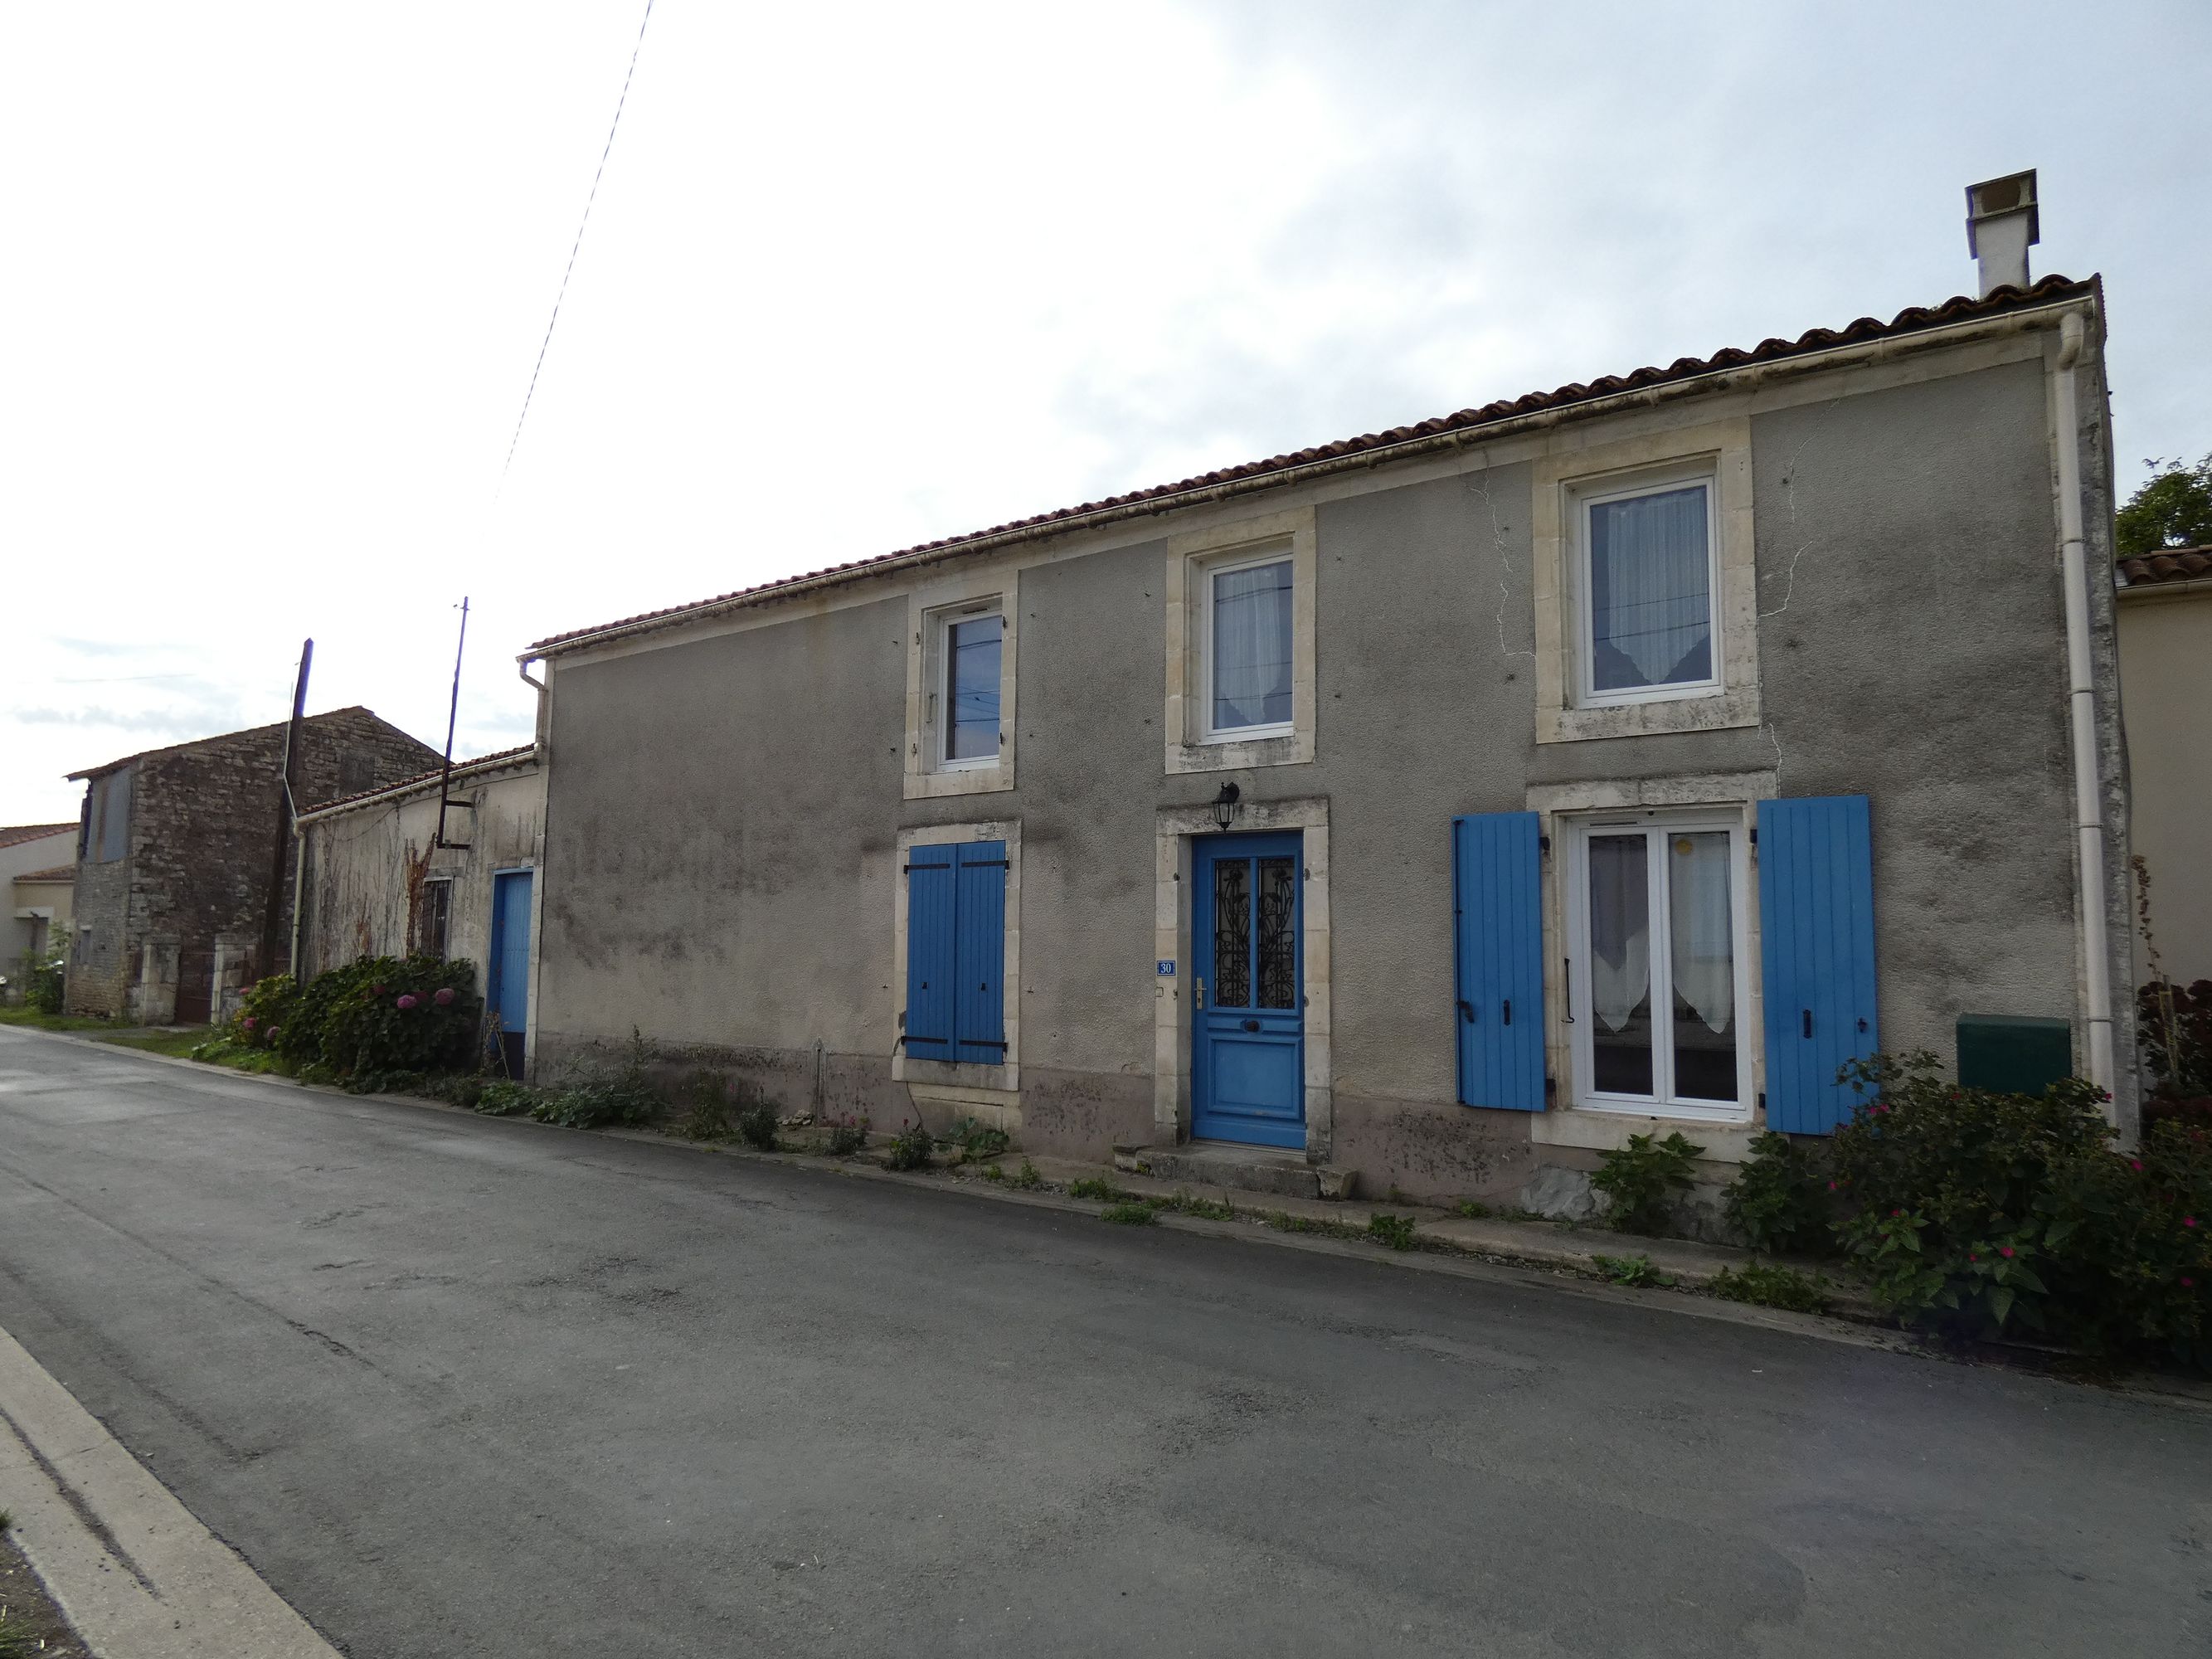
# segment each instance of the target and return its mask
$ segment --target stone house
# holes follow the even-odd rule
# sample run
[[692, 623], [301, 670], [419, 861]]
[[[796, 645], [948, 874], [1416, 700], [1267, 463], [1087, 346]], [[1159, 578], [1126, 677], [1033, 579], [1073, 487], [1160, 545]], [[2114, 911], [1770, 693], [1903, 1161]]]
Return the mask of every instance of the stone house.
[[2041, 1021], [2132, 1130], [2136, 1094], [2128, 975], [2127, 794], [2116, 672], [2102, 284], [2027, 276], [2033, 177], [1978, 187], [1981, 295], [1534, 393], [538, 641], [546, 786], [531, 1061], [538, 1069], [641, 1033], [676, 1060], [726, 1066], [788, 1106], [901, 1119], [995, 1118], [1030, 1149], [1102, 1159], [1118, 1147], [1170, 1175], [1329, 1184], [1332, 1171], [1419, 1195], [1511, 1196], [1549, 1167], [1583, 1171], [1634, 1133], [1682, 1131], [1724, 1165], [1766, 1128], [1820, 1134], [1849, 1113], [1838, 1065], [1879, 1048], [1953, 1050], [1963, 1016]]
[[449, 781], [437, 769], [301, 813], [299, 823], [299, 904], [295, 959], [307, 975], [368, 957], [422, 953], [476, 963], [497, 1046], [519, 1076], [529, 1022], [536, 866], [542, 854], [545, 781], [535, 746], [523, 746], [454, 765]]
[[13, 986], [21, 980], [24, 964], [32, 953], [44, 951], [50, 939], [66, 936], [70, 914], [70, 896], [74, 877], [73, 864], [77, 824], [69, 823], [0, 827], [0, 881], [7, 884], [10, 903], [0, 927], [0, 975]]
[[[2153, 925], [2164, 973], [2179, 984], [2212, 977], [2212, 717], [2208, 717], [2212, 659], [2212, 547], [2170, 549], [2120, 562], [2118, 647], [2132, 793], [2133, 849], [2150, 875]], [[2148, 954], [2137, 939], [2136, 982], [2149, 978]]]
[[[287, 725], [280, 723], [143, 752], [70, 775], [87, 783], [77, 846], [74, 941], [66, 972], [66, 1011], [153, 1024], [205, 1022], [220, 1009], [222, 993], [286, 964], [258, 963], [283, 790]], [[365, 708], [353, 707], [305, 720], [295, 771], [296, 801], [301, 808], [420, 772], [441, 757]], [[289, 855], [280, 910], [279, 940], [289, 939], [291, 878]]]

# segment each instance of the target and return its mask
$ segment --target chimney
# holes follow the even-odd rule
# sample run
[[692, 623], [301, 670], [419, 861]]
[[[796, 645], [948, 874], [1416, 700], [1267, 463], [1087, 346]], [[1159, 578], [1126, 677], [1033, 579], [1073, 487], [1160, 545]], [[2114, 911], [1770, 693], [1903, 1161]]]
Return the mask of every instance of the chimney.
[[2028, 248], [2040, 240], [2035, 171], [2031, 169], [1969, 186], [1966, 191], [1969, 249], [1978, 260], [1980, 292], [1984, 298], [1998, 287], [2010, 285], [2024, 289], [2030, 285]]

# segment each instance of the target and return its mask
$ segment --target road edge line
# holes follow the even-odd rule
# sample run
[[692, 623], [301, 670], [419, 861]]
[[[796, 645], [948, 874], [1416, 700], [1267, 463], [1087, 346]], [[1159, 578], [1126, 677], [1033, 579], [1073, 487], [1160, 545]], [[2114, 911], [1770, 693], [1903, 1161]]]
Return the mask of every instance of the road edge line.
[[64, 1615], [91, 1649], [105, 1659], [339, 1659], [335, 1650], [234, 1551], [215, 1536], [9, 1334], [0, 1329], [0, 1483], [14, 1519], [10, 1531]]

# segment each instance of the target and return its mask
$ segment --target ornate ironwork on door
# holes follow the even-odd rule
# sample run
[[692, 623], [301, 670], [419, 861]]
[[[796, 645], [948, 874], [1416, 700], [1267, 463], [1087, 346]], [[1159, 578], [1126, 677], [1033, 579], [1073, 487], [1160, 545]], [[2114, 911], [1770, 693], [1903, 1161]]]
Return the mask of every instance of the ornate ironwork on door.
[[1259, 859], [1260, 918], [1259, 953], [1260, 1007], [1286, 1010], [1296, 1006], [1297, 977], [1295, 915], [1297, 888], [1296, 860], [1285, 856]]
[[1249, 866], [1244, 860], [1223, 860], [1214, 865], [1214, 959], [1216, 972], [1215, 1000], [1217, 1006], [1243, 1006], [1250, 1004], [1251, 907], [1247, 879]]

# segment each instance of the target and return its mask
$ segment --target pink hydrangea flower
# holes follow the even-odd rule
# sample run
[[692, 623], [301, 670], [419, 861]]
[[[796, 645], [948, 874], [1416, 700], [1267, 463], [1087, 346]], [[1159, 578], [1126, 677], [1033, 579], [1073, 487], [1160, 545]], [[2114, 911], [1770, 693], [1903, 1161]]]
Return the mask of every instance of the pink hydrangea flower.
[[2184, 1227], [2194, 1229], [2197, 1224], [2197, 1218], [2192, 1216], [2184, 1216]]
[[436, 1005], [441, 1007], [450, 1006], [454, 1000], [455, 994], [451, 988], [441, 988], [434, 993], [434, 1000]]
[[244, 1029], [250, 1030], [255, 1028], [257, 1022], [255, 1017], [248, 1015], [243, 1018], [242, 1023]]
[[2001, 1248], [2000, 1254], [2002, 1257], [2008, 1259], [2012, 1258], [2014, 1253], [2014, 1249], [2008, 1246]]
[[417, 1005], [418, 999], [411, 994], [404, 994], [398, 998], [396, 1006], [402, 1010], [410, 1009]]

